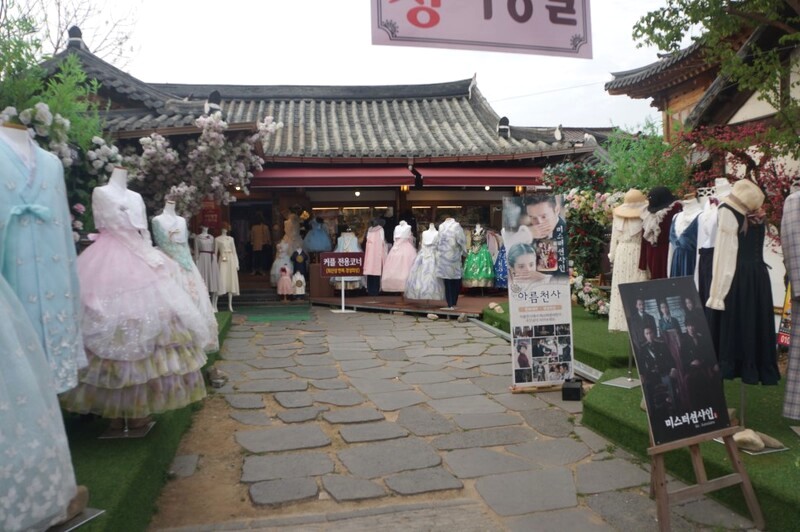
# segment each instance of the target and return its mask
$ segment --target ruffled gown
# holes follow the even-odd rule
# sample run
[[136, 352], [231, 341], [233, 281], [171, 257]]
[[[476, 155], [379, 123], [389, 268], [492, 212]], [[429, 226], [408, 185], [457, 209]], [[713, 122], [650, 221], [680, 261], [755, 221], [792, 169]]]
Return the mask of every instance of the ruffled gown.
[[157, 247], [175, 261], [179, 267], [177, 280], [190, 297], [205, 320], [209, 342], [203, 347], [208, 354], [219, 350], [218, 325], [205, 284], [197, 267], [192, 259], [187, 238], [188, 233], [185, 219], [178, 216], [160, 215], [152, 219], [153, 237]]
[[439, 301], [444, 300], [444, 285], [441, 278], [436, 277], [436, 246], [438, 238], [438, 231], [434, 230], [423, 231], [421, 248], [411, 268], [406, 285], [405, 295], [406, 299], [421, 300], [434, 300]]
[[493, 261], [486, 242], [486, 234], [482, 231], [474, 231], [472, 237], [472, 245], [465, 261], [462, 280], [463, 287], [493, 287], [495, 275]]
[[76, 493], [76, 482], [62, 417], [54, 387], [54, 379], [37, 334], [20, 302], [4, 278], [0, 276], [0, 350], [0, 458], [0, 530], [8, 531], [25, 530], [44, 530], [66, 517], [67, 506]]
[[384, 292], [405, 292], [407, 282], [411, 268], [417, 256], [417, 252], [414, 246], [411, 226], [402, 221], [396, 226], [394, 243], [387, 256], [383, 269], [381, 277], [381, 290]]
[[294, 291], [291, 277], [287, 269], [280, 273], [279, 279], [277, 285], [277, 295], [293, 295]]
[[293, 272], [293, 265], [291, 260], [291, 256], [289, 252], [290, 248], [290, 242], [283, 240], [276, 245], [276, 256], [271, 268], [270, 277], [271, 285], [277, 287], [280, 276], [280, 272], [282, 267], [286, 268], [288, 272]]
[[329, 252], [332, 248], [332, 243], [329, 235], [323, 223], [321, 223], [316, 220], [310, 220], [311, 229], [306, 235], [304, 239], [303, 248], [307, 253], [320, 252]]
[[139, 194], [113, 184], [94, 188], [92, 201], [95, 223], [100, 233], [95, 242], [78, 257], [78, 273], [82, 289], [81, 298], [84, 312], [82, 326], [90, 366], [80, 372], [78, 386], [61, 396], [62, 406], [69, 411], [95, 414], [109, 418], [142, 418], [151, 414], [181, 408], [206, 396], [206, 391], [201, 370], [206, 361], [204, 348], [209, 342], [207, 324], [189, 296], [176, 281], [178, 265], [152, 246], [147, 228], [144, 202]]

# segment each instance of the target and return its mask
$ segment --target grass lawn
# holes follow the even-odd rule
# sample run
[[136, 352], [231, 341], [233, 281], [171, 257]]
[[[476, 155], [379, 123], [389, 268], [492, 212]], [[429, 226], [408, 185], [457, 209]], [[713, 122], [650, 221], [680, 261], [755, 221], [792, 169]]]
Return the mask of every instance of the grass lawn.
[[[158, 495], [167, 479], [166, 473], [174, 457], [182, 436], [191, 425], [193, 413], [202, 406], [202, 402], [155, 416], [156, 424], [146, 438], [126, 440], [99, 440], [98, 436], [108, 427], [108, 421], [94, 416], [65, 415], [65, 423], [78, 483], [88, 487], [90, 494], [89, 507], [107, 510], [104, 514], [80, 529], [90, 531], [115, 531], [144, 530], [150, 521]], [[231, 325], [231, 313], [220, 311], [217, 315], [221, 344]], [[214, 364], [220, 353], [210, 354], [207, 365]]]

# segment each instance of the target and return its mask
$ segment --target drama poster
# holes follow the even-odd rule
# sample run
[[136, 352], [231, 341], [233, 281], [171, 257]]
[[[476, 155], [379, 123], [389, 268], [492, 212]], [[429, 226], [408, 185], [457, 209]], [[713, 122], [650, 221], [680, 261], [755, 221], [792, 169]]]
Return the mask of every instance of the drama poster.
[[542, 194], [504, 198], [502, 234], [507, 256], [509, 305], [512, 342], [513, 385], [522, 387], [549, 386], [560, 383], [573, 376], [572, 320], [568, 268], [567, 241], [567, 228], [563, 215], [561, 196]]
[[692, 277], [681, 277], [636, 283], [621, 284], [619, 288], [644, 397], [654, 444], [662, 444], [724, 428], [730, 425], [723, 389], [723, 382], [707, 322]]

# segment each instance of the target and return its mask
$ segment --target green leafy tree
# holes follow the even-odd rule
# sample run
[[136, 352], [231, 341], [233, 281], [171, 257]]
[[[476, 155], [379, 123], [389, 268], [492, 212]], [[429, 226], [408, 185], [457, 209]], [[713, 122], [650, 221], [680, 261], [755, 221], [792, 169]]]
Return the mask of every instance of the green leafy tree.
[[676, 192], [685, 186], [691, 174], [691, 167], [687, 162], [690, 147], [672, 146], [665, 142], [660, 132], [660, 126], [648, 118], [639, 134], [635, 135], [619, 131], [611, 135], [605, 147], [608, 153], [608, 161], [603, 164], [603, 169], [607, 175], [611, 189], [624, 190], [635, 188], [645, 191], [657, 185], [665, 186]]
[[[705, 60], [710, 64], [719, 64], [721, 74], [743, 91], [755, 91], [761, 99], [777, 109], [775, 129], [781, 134], [774, 144], [782, 153], [800, 156], [800, 146], [797, 142], [797, 134], [800, 129], [800, 102], [791, 96], [792, 89], [800, 85], [800, 81], [791, 82], [791, 72], [798, 67], [789, 58], [789, 54], [800, 42], [800, 0], [666, 0], [666, 6], [647, 13], [634, 25], [633, 36], [641, 45], [654, 45], [663, 50], [672, 51], [679, 49], [687, 36], [702, 44]], [[776, 38], [752, 43], [745, 49], [740, 48], [743, 42], [759, 26], [765, 26]]]

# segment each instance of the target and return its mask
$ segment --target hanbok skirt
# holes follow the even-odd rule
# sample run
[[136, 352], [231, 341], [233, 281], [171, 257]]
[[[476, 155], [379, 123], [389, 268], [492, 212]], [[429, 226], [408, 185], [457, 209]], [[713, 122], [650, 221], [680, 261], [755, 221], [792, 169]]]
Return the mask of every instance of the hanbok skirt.
[[406, 283], [410, 273], [411, 268], [417, 256], [417, 252], [410, 239], [398, 239], [389, 252], [385, 262], [381, 278], [381, 290], [385, 292], [406, 292]]
[[477, 252], [470, 251], [465, 262], [462, 277], [462, 285], [465, 287], [492, 287], [494, 283], [495, 273], [492, 258], [487, 245], [483, 244]]
[[497, 257], [494, 262], [495, 280], [495, 288], [508, 288], [508, 274], [507, 255], [505, 246], [501, 244]]
[[444, 284], [441, 278], [436, 277], [435, 272], [436, 264], [433, 248], [424, 246], [417, 256], [411, 268], [406, 285], [405, 296], [408, 299], [419, 300], [434, 300], [439, 301], [444, 300]]
[[218, 324], [215, 315], [215, 310], [212, 305], [204, 282], [197, 267], [192, 264], [192, 268], [188, 270], [181, 266], [177, 269], [178, 271], [177, 281], [189, 295], [202, 316], [207, 330], [206, 334], [207, 340], [204, 349], [206, 353], [212, 353], [219, 350], [219, 335]]
[[89, 365], [79, 375], [80, 385], [61, 396], [62, 406], [67, 410], [80, 413], [92, 413], [109, 418], [141, 418], [151, 414], [181, 408], [206, 396], [206, 391], [201, 369], [207, 360], [204, 349], [210, 342], [207, 323], [186, 291], [176, 282], [178, 265], [159, 251], [154, 252], [162, 257], [161, 264], [154, 265], [144, 257], [144, 253], [130, 244], [133, 239], [119, 238], [113, 232], [103, 232], [95, 242], [78, 257], [78, 272], [84, 314], [82, 328]]
[[68, 444], [49, 365], [37, 334], [17, 297], [5, 280], [0, 277], [0, 353], [0, 458], [0, 530], [44, 530], [65, 518], [67, 506], [76, 493], [76, 483]]

